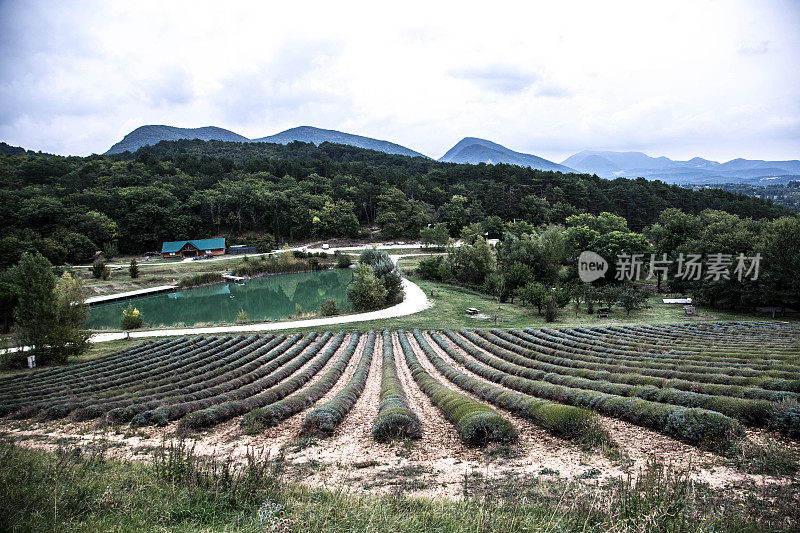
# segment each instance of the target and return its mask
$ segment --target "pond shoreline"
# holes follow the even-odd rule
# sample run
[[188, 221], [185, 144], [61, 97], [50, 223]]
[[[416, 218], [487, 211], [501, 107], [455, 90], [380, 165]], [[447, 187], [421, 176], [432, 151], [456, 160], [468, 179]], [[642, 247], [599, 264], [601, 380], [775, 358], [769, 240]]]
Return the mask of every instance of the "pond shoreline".
[[149, 290], [140, 295], [135, 293], [128, 297], [117, 295], [113, 301], [92, 305], [86, 327], [94, 331], [119, 330], [119, 315], [126, 306], [133, 305], [142, 313], [144, 320], [152, 328], [181, 327], [192, 327], [198, 325], [237, 324], [237, 313], [244, 309], [250, 321], [280, 321], [307, 312], [316, 312], [325, 300], [334, 299], [341, 312], [350, 312], [350, 306], [346, 296], [346, 290], [352, 276], [352, 270], [327, 268], [284, 273], [260, 273], [241, 281], [226, 280], [188, 287], [166, 287], [162, 290]]

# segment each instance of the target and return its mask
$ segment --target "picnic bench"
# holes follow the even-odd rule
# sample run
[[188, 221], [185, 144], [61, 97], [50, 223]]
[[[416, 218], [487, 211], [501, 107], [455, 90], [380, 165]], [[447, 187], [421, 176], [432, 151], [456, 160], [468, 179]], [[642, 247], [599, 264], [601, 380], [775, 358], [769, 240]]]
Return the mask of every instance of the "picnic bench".
[[683, 308], [685, 312], [685, 316], [692, 316], [696, 314], [696, 309], [694, 306], [690, 305], [685, 305], [687, 306], [683, 306]]
[[605, 307], [600, 307], [602, 308], [598, 308], [597, 312], [598, 314], [598, 318], [608, 317], [611, 312], [611, 308]]

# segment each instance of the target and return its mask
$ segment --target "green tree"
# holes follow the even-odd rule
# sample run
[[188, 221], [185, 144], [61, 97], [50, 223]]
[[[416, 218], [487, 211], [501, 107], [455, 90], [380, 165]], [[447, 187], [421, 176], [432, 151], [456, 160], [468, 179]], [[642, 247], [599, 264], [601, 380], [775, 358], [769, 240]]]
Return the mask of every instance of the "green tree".
[[143, 318], [141, 312], [130, 303], [122, 312], [121, 324], [121, 328], [125, 330], [136, 329], [142, 327], [143, 323]]
[[134, 258], [133, 258], [130, 263], [129, 270], [130, 277], [133, 279], [137, 279], [139, 276], [139, 267], [136, 259]]
[[19, 346], [30, 346], [35, 352], [46, 353], [49, 333], [56, 320], [56, 297], [55, 293], [56, 279], [53, 273], [51, 263], [38, 252], [31, 254], [26, 252], [22, 254], [19, 262], [11, 269], [11, 279], [16, 287], [17, 305], [14, 311], [14, 335]]
[[546, 302], [549, 295], [547, 290], [541, 283], [535, 282], [529, 282], [521, 287], [517, 288], [516, 293], [517, 297], [521, 300], [523, 306], [528, 305], [536, 306], [538, 315], [542, 315], [542, 309]]
[[627, 316], [630, 316], [631, 311], [648, 307], [649, 297], [648, 293], [633, 286], [628, 286], [620, 291], [618, 299], [621, 306], [625, 309]]
[[387, 293], [386, 289], [383, 284], [375, 275], [372, 269], [367, 264], [359, 263], [356, 267], [353, 279], [347, 289], [347, 295], [355, 311], [367, 311], [381, 308], [384, 304]]
[[448, 253], [448, 259], [449, 269], [457, 280], [463, 283], [475, 286], [483, 285], [486, 276], [495, 271], [496, 267], [494, 255], [486, 240], [481, 237], [477, 237], [473, 245], [464, 245], [451, 248]]
[[105, 262], [101, 261], [96, 261], [92, 266], [92, 274], [94, 278], [99, 279], [107, 280], [110, 275], [110, 270]]
[[448, 228], [446, 223], [436, 223], [420, 230], [420, 238], [422, 246], [434, 246], [438, 248], [444, 248], [449, 242], [450, 238]]
[[373, 271], [377, 279], [382, 282], [386, 290], [385, 301], [384, 303], [389, 305], [401, 302], [403, 299], [402, 276], [387, 252], [371, 248], [363, 251], [360, 255], [359, 262], [368, 265]]
[[65, 272], [57, 281], [54, 289], [55, 297], [55, 318], [48, 335], [49, 351], [54, 362], [65, 363], [69, 357], [79, 355], [88, 349], [90, 336], [85, 326], [89, 311], [89, 306], [85, 302], [85, 294], [83, 284], [80, 278], [72, 276], [69, 272]]
[[440, 256], [434, 256], [432, 257], [423, 257], [419, 262], [416, 270], [416, 274], [423, 279], [437, 281], [441, 281], [441, 272], [440, 268], [443, 262], [443, 258]]

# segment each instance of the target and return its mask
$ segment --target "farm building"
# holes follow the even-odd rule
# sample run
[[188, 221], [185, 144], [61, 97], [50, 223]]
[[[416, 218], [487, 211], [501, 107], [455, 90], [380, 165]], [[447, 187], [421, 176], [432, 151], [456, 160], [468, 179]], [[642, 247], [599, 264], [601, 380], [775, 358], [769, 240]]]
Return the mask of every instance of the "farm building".
[[226, 243], [225, 238], [215, 238], [211, 239], [202, 239], [178, 241], [166, 242], [162, 243], [162, 256], [166, 258], [183, 257], [192, 257], [200, 255], [223, 255], [226, 250]]

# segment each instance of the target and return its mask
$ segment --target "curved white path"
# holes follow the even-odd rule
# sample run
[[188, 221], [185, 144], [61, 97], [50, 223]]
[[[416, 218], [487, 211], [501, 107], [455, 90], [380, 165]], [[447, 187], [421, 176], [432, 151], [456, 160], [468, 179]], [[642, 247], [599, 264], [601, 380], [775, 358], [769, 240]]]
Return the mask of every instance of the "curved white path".
[[[141, 338], [175, 336], [202, 335], [210, 335], [232, 333], [269, 331], [309, 327], [320, 327], [337, 324], [353, 323], [399, 317], [416, 313], [432, 307], [433, 303], [428, 299], [425, 293], [419, 286], [405, 278], [401, 278], [404, 292], [404, 300], [400, 303], [391, 307], [369, 312], [328, 317], [290, 321], [257, 323], [238, 325], [156, 330], [104, 333], [93, 334], [88, 341], [95, 343], [99, 343], [130, 338]], [[391, 255], [390, 257], [395, 264], [401, 257], [430, 254], [415, 254]], [[0, 350], [0, 353], [12, 352], [20, 350], [27, 351], [29, 347], [9, 348]]]
[[304, 327], [321, 327], [335, 324], [352, 323], [391, 318], [413, 314], [431, 307], [432, 303], [420, 287], [403, 277], [402, 282], [405, 296], [403, 302], [391, 307], [375, 311], [346, 315], [290, 321], [257, 323], [240, 325], [156, 330], [107, 333], [95, 334], [90, 338], [90, 342], [96, 343], [129, 338], [225, 334], [230, 333], [252, 332], [280, 330]]
[[[240, 325], [139, 331], [106, 333], [94, 334], [89, 341], [95, 343], [132, 338], [199, 335], [209, 335], [233, 333], [281, 330], [305, 327], [322, 327], [336, 324], [353, 323], [405, 316], [419, 312], [431, 307], [432, 303], [420, 287], [406, 278], [402, 278], [402, 285], [404, 292], [404, 300], [400, 303], [391, 307], [369, 312], [337, 316], [290, 321], [257, 323]], [[390, 259], [396, 264], [401, 257], [423, 254], [390, 255]]]

